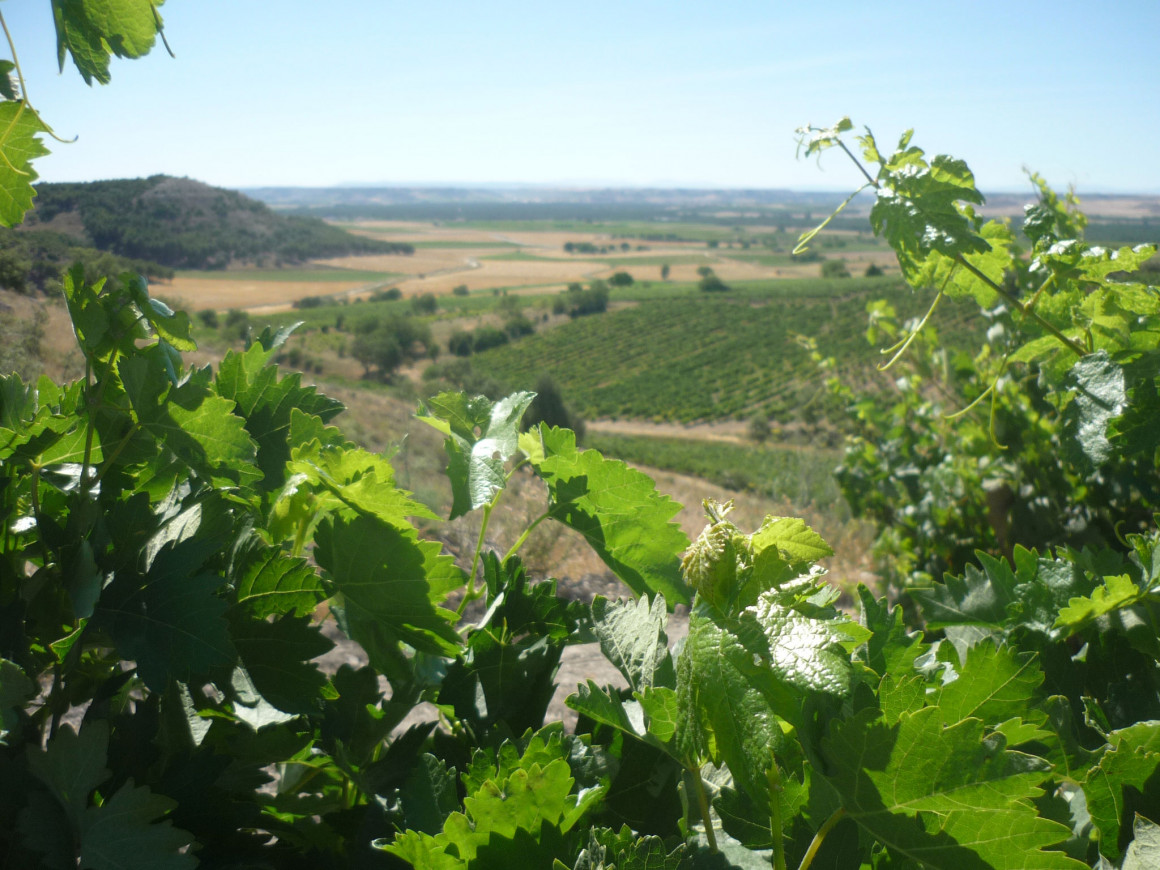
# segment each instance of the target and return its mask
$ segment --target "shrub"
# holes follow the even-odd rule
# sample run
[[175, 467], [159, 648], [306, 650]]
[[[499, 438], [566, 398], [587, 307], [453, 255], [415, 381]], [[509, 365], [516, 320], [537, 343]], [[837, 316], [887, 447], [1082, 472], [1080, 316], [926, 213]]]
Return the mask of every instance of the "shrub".
[[419, 296], [415, 297], [411, 300], [412, 309], [418, 314], [427, 315], [433, 314], [437, 311], [438, 305], [438, 300], [432, 293], [425, 293]]
[[463, 357], [470, 356], [473, 351], [473, 341], [471, 333], [463, 330], [454, 330], [449, 337], [447, 344], [449, 352], [456, 356]]
[[502, 330], [487, 325], [476, 329], [472, 334], [472, 344], [474, 352], [481, 352], [488, 349], [504, 345], [509, 342], [509, 336]]
[[698, 288], [704, 292], [724, 292], [730, 289], [716, 274], [710, 267], [702, 267], [698, 270], [703, 275], [698, 283]]
[[826, 279], [836, 279], [849, 278], [850, 274], [844, 260], [828, 260], [822, 263], [821, 270], [821, 276]]
[[528, 318], [521, 313], [510, 317], [506, 320], [503, 327], [508, 336], [513, 339], [532, 334], [535, 332], [535, 326]]

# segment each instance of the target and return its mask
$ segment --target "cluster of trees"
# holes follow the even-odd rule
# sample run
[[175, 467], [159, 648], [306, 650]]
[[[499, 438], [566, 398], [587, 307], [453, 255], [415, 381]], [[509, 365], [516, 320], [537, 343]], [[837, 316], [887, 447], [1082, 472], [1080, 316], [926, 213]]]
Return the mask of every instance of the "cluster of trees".
[[438, 345], [433, 341], [429, 325], [417, 318], [408, 315], [390, 314], [385, 317], [368, 317], [357, 323], [354, 330], [355, 337], [351, 347], [351, 354], [364, 368], [364, 378], [376, 375], [381, 378], [388, 378], [394, 370], [404, 364], [427, 356], [437, 358], [439, 350]]
[[[627, 252], [633, 249], [633, 245], [627, 242], [622, 242], [618, 245], [614, 244], [598, 246], [589, 242], [575, 242], [569, 241], [564, 244], [563, 248], [566, 253], [587, 254], [604, 254], [617, 251]], [[649, 250], [646, 245], [636, 245], [636, 251]]]
[[369, 253], [412, 254], [413, 246], [355, 236], [316, 218], [279, 215], [265, 205], [236, 192], [216, 188], [191, 180], [158, 175], [151, 178], [80, 183], [38, 185], [36, 207], [26, 220], [29, 226], [52, 226], [58, 217], [75, 215], [83, 228], [83, 234], [93, 247], [125, 257], [153, 261], [172, 268], [222, 268], [237, 262], [277, 265], [301, 262], [307, 259]]
[[509, 343], [509, 341], [534, 333], [535, 329], [534, 325], [518, 308], [509, 307], [505, 314], [503, 327], [487, 326], [480, 326], [473, 330], [455, 330], [448, 339], [448, 351], [456, 356], [464, 357]]
[[821, 270], [821, 276], [826, 279], [834, 279], [849, 278], [850, 274], [845, 262], [842, 260], [827, 260], [822, 263]]
[[167, 280], [173, 276], [173, 270], [154, 262], [129, 258], [77, 244], [76, 240], [65, 234], [45, 230], [35, 231], [6, 229], [0, 229], [0, 287], [20, 294], [59, 292], [63, 275], [72, 264], [80, 262], [84, 267], [86, 279], [93, 282], [101, 278], [114, 278], [126, 272], [144, 275], [148, 278]]
[[697, 271], [700, 276], [700, 280], [698, 286], [701, 291], [708, 292], [725, 292], [730, 289], [728, 285], [724, 283], [711, 267], [707, 266], [700, 266]]
[[594, 280], [586, 290], [580, 283], [571, 283], [563, 293], [553, 301], [553, 313], [558, 314], [567, 313], [571, 318], [606, 312], [610, 293], [609, 284], [601, 280]]

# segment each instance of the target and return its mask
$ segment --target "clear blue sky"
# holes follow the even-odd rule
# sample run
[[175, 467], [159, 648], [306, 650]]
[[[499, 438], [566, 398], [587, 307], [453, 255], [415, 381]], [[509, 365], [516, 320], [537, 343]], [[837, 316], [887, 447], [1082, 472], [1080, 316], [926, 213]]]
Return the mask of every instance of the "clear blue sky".
[[232, 187], [268, 185], [318, 186], [346, 183], [527, 183], [848, 189], [859, 180], [834, 152], [817, 165], [794, 159], [794, 128], [806, 122], [831, 123], [846, 113], [891, 145], [905, 127], [916, 128], [916, 145], [967, 159], [983, 190], [1026, 190], [1022, 167], [1037, 169], [1058, 187], [1073, 183], [1083, 192], [1160, 192], [1160, 63], [1160, 0], [943, 2], [738, 2], [590, 2], [585, 4], [353, 0], [170, 0], [162, 9], [175, 60], [159, 48], [143, 60], [114, 62], [110, 86], [87, 88], [71, 64], [58, 75], [49, 0], [16, 0], [1, 7], [16, 42], [32, 101], [60, 136], [79, 138], [38, 163], [44, 180], [86, 180], [169, 173]]

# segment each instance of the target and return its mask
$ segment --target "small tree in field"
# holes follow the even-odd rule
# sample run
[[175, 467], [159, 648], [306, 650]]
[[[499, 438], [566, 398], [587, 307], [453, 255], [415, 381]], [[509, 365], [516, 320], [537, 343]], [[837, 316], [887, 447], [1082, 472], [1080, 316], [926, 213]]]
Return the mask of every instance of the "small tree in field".
[[849, 278], [850, 274], [844, 260], [827, 260], [822, 263], [821, 270], [821, 276], [826, 279], [836, 279]]

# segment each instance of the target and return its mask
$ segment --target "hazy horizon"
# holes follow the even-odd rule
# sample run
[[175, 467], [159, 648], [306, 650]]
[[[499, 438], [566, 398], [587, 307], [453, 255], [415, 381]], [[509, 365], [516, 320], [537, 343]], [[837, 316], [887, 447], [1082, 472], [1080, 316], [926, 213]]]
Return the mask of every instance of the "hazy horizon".
[[69, 144], [54, 142], [37, 168], [45, 181], [78, 181], [171, 174], [230, 188], [372, 186], [549, 186], [850, 191], [862, 178], [841, 153], [829, 152], [820, 163], [795, 160], [795, 129], [805, 123], [831, 124], [844, 115], [873, 129], [885, 150], [909, 127], [928, 154], [949, 153], [968, 161], [982, 191], [1026, 191], [1023, 166], [1037, 170], [1055, 187], [1102, 194], [1160, 195], [1160, 167], [1151, 144], [1160, 138], [1160, 117], [1147, 110], [1146, 83], [1155, 79], [1152, 42], [1160, 29], [1160, 5], [1152, 0], [1126, 0], [1102, 14], [1079, 2], [977, 3], [957, 18], [905, 0], [886, 13], [846, 0], [815, 9], [745, 0], [710, 9], [649, 2], [593, 3], [580, 10], [514, 2], [388, 7], [365, 0], [337, 0], [320, 16], [316, 4], [290, 0], [274, 5], [213, 0], [172, 0], [161, 7], [174, 60], [159, 46], [144, 60], [114, 60], [110, 86], [87, 88], [71, 65], [58, 75], [50, 5], [9, 3], [5, 10], [33, 105]]

